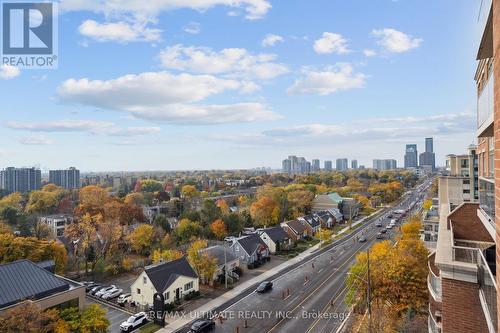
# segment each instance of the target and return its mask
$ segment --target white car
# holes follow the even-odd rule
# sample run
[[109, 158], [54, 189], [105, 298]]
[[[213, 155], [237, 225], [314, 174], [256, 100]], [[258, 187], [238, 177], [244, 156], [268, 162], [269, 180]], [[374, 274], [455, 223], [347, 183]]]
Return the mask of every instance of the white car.
[[111, 286], [104, 288], [95, 293], [94, 296], [99, 297], [99, 298], [106, 293], [114, 289], [116, 289], [116, 287], [115, 285], [111, 285]]
[[125, 294], [121, 294], [118, 298], [117, 301], [118, 304], [124, 304], [131, 301], [131, 294], [127, 294], [129, 293]]
[[141, 312], [129, 317], [127, 320], [120, 325], [120, 330], [126, 332], [132, 331], [133, 330], [141, 325], [146, 323], [148, 321], [147, 316], [145, 312]]
[[123, 289], [115, 289], [110, 291], [109, 291], [102, 296], [101, 298], [107, 300], [109, 300], [119, 296], [123, 291]]

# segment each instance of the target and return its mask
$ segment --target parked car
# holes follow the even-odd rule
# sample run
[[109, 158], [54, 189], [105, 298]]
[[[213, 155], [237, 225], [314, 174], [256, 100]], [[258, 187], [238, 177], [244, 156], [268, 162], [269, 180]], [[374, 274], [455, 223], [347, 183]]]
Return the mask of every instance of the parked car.
[[267, 292], [268, 291], [272, 289], [273, 285], [274, 284], [270, 281], [264, 281], [257, 287], [256, 292], [261, 293]]
[[148, 321], [147, 316], [145, 312], [140, 312], [136, 314], [131, 316], [124, 322], [120, 325], [120, 330], [126, 332], [132, 331], [133, 330], [141, 325], [146, 323]]
[[190, 328], [190, 332], [193, 333], [198, 333], [207, 332], [213, 330], [215, 327], [215, 323], [213, 320], [209, 319], [200, 319], [193, 323]]
[[118, 297], [123, 291], [123, 289], [114, 289], [116, 290], [109, 291], [102, 296], [101, 298], [107, 300], [109, 300]]
[[108, 292], [114, 290], [112, 289], [116, 289], [116, 286], [114, 285], [112, 285], [101, 289], [94, 294], [94, 296], [99, 297], [103, 297], [101, 296]]
[[102, 289], [106, 288], [108, 286], [102, 285], [98, 284], [100, 285], [98, 285], [94, 287], [90, 290], [89, 294], [93, 295]]
[[127, 293], [126, 294], [122, 294], [118, 297], [117, 302], [118, 304], [123, 305], [128, 302], [130, 302], [131, 298], [131, 294]]
[[94, 283], [87, 285], [85, 287], [87, 293], [88, 293], [95, 287], [100, 286], [100, 284]]

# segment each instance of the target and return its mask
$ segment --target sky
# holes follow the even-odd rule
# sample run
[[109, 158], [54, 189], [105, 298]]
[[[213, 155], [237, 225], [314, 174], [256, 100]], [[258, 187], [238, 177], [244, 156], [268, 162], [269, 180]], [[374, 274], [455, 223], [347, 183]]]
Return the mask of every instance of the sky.
[[358, 163], [371, 167], [373, 158], [394, 158], [402, 166], [405, 144], [416, 143], [420, 154], [424, 149], [424, 138], [432, 135], [438, 164], [443, 165], [446, 153], [464, 153], [468, 145], [475, 142], [476, 102], [474, 75], [476, 64], [479, 1], [434, 0], [147, 0], [62, 0], [59, 4], [59, 67], [52, 70], [21, 69], [2, 65], [0, 71], [0, 166], [38, 166], [43, 170], [73, 166], [83, 171], [117, 171], [254, 168], [263, 166], [277, 168], [288, 155], [303, 156], [307, 159], [334, 160], [338, 158], [358, 159]]

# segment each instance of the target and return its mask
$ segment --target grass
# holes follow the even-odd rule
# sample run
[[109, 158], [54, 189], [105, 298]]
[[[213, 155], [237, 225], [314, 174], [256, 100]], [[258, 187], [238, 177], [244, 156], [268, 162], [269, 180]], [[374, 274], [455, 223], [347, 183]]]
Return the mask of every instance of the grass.
[[158, 331], [162, 327], [158, 325], [152, 322], [151, 322], [145, 325], [140, 328], [139, 332], [144, 333], [152, 333]]

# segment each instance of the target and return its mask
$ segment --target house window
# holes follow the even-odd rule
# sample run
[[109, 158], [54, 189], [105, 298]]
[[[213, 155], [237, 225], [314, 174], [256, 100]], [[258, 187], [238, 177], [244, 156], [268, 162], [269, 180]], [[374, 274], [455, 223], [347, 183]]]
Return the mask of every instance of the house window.
[[141, 289], [137, 288], [137, 294], [141, 295], [139, 294], [141, 294]]
[[187, 290], [189, 290], [193, 288], [193, 282], [188, 282], [190, 283], [185, 284], [184, 288], [185, 292]]
[[238, 252], [239, 251], [239, 247], [237, 244], [235, 247], [235, 251]]
[[144, 276], [143, 279], [143, 283], [146, 284], [147, 284], [147, 277]]
[[167, 300], [169, 299], [169, 292], [166, 292], [164, 295], [164, 299]]

